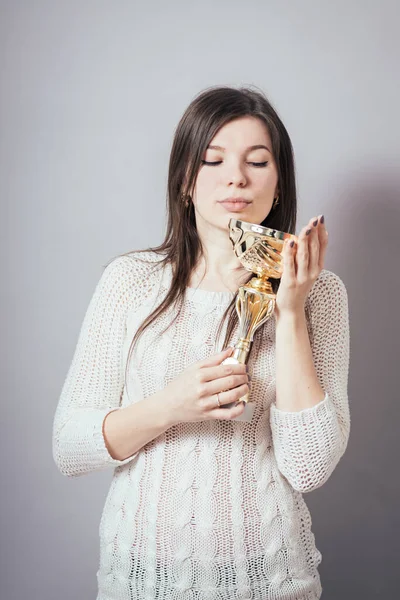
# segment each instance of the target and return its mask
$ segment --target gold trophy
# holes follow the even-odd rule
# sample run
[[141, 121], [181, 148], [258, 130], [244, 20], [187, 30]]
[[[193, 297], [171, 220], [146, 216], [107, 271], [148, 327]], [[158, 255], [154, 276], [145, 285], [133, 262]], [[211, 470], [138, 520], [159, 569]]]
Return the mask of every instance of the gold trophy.
[[[272, 316], [275, 306], [276, 295], [272, 289], [270, 278], [280, 279], [283, 271], [282, 254], [283, 245], [286, 239], [297, 241], [297, 236], [273, 229], [231, 218], [229, 222], [230, 239], [233, 245], [235, 254], [246, 269], [256, 274], [248, 283], [243, 286], [239, 287], [236, 303], [236, 309], [239, 319], [239, 338], [234, 348], [233, 354], [222, 363], [229, 364], [246, 363], [249, 357], [254, 335], [257, 329]], [[245, 402], [244, 412], [233, 420], [251, 422], [255, 406], [247, 393], [236, 402], [224, 406], [231, 407], [240, 402]]]

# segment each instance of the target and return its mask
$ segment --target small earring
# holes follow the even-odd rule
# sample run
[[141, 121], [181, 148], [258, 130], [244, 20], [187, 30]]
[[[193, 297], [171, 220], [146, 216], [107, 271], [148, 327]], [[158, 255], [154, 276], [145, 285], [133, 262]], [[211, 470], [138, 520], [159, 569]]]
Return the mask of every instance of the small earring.
[[274, 209], [279, 203], [279, 194], [274, 200], [272, 208]]
[[191, 200], [190, 194], [185, 197], [182, 193], [181, 197], [182, 201], [184, 201], [186, 209], [188, 207]]

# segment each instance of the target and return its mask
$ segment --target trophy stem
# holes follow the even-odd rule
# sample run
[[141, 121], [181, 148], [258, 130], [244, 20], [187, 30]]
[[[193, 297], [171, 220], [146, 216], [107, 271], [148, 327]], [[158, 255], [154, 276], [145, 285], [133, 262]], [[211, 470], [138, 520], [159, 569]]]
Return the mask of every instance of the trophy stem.
[[232, 358], [239, 363], [246, 364], [250, 352], [251, 346], [251, 342], [241, 337], [236, 344], [233, 351]]
[[245, 286], [267, 294], [273, 294], [273, 289], [271, 283], [265, 276], [261, 275], [254, 277]]
[[[229, 364], [236, 363], [246, 364], [248, 360], [253, 340], [253, 336], [256, 330], [272, 316], [275, 304], [275, 295], [273, 294], [272, 287], [269, 281], [258, 278], [253, 278], [247, 285], [239, 288], [239, 292], [236, 304], [236, 308], [239, 319], [239, 338], [234, 347], [232, 355], [224, 360], [222, 364]], [[243, 396], [238, 400], [247, 404], [250, 400], [249, 393]], [[261, 287], [270, 291], [264, 292]], [[250, 285], [253, 283], [257, 285]]]

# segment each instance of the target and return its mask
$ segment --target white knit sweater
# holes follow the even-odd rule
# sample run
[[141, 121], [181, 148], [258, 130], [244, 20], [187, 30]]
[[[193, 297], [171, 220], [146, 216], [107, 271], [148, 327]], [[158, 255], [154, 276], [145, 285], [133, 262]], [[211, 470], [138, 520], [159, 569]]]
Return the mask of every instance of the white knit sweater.
[[297, 412], [285, 412], [275, 406], [275, 321], [273, 316], [255, 337], [249, 365], [256, 408], [251, 423], [219, 420], [176, 424], [128, 459], [121, 461], [111, 458], [102, 435], [103, 420], [109, 412], [146, 398], [162, 389], [187, 366], [220, 351], [226, 328], [225, 324], [218, 345], [215, 339], [220, 318], [234, 294], [189, 288], [178, 318], [162, 336], [156, 337], [176, 315], [172, 308], [144, 332], [132, 357], [125, 388], [124, 375], [129, 344], [140, 323], [164, 297], [171, 281], [171, 267], [160, 268], [154, 251], [115, 258], [104, 270], [87, 310], [72, 361], [56, 409], [53, 430], [53, 457], [60, 472], [70, 478], [109, 468], [115, 469], [100, 522], [100, 566], [97, 572], [98, 600], [268, 600], [318, 600], [322, 589], [317, 567], [322, 560], [311, 530], [311, 516], [301, 494], [315, 490], [328, 479], [347, 447], [350, 423], [347, 389], [349, 358], [348, 294], [340, 277], [323, 269], [308, 297], [314, 363], [326, 397], [316, 406]]

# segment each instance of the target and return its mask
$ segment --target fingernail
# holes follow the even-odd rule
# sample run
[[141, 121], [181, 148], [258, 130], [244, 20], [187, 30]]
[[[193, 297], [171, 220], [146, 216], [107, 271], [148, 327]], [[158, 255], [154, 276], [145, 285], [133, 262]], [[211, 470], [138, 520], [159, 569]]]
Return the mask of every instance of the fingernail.
[[311, 229], [309, 229], [306, 231], [306, 235], [309, 235], [311, 231]]
[[314, 228], [316, 225], [317, 227], [318, 221], [318, 219], [316, 219], [313, 223]]
[[290, 243], [290, 247], [293, 248], [295, 242], [294, 241], [293, 239]]
[[251, 375], [249, 373], [248, 375], [248, 380], [251, 381], [252, 379]]
[[324, 223], [324, 219], [325, 221], [324, 216], [325, 215], [322, 215], [320, 219], [320, 223]]

